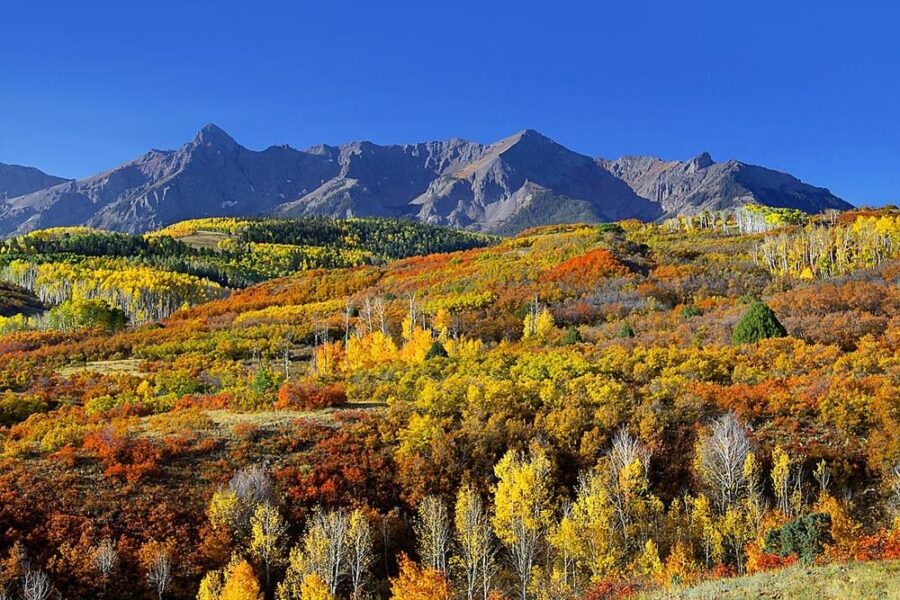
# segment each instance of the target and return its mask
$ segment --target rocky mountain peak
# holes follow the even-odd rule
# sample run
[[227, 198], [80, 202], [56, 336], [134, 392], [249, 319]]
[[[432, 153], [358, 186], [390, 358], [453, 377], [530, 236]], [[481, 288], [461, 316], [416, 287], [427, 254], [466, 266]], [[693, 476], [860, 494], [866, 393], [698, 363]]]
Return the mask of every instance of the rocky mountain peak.
[[695, 172], [701, 169], [705, 169], [715, 164], [711, 156], [708, 152], [704, 151], [690, 160], [689, 165], [691, 169], [691, 172]]
[[319, 145], [304, 151], [277, 145], [260, 152], [245, 148], [212, 122], [177, 150], [157, 151], [91, 177], [58, 186], [62, 180], [19, 168], [0, 170], [0, 235], [60, 225], [86, 225], [115, 230], [143, 231], [185, 219], [208, 216], [306, 215], [399, 217], [495, 232], [513, 233], [529, 226], [580, 221], [595, 222], [632, 218], [652, 220], [701, 211], [726, 209], [752, 202], [817, 212], [830, 208], [851, 208], [826, 189], [810, 186], [789, 175], [735, 161], [715, 163], [706, 151], [686, 161], [668, 161], [651, 157], [630, 156], [612, 160], [595, 159], [569, 149], [533, 129], [526, 129], [488, 145], [454, 139], [403, 145], [380, 145], [366, 141], [333, 146]]
[[208, 123], [198, 131], [191, 142], [191, 145], [195, 147], [203, 146], [208, 147], [235, 147], [239, 145], [228, 133], [213, 123]]

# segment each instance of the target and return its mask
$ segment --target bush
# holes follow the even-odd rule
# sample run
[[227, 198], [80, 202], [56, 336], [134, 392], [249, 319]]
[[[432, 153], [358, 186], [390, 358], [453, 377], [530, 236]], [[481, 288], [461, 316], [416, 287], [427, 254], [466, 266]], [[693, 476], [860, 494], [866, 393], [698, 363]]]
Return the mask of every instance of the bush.
[[579, 331], [576, 327], [570, 326], [567, 330], [566, 334], [563, 339], [562, 342], [563, 345], [573, 345], [579, 343], [583, 341]]
[[318, 385], [310, 380], [304, 380], [297, 382], [285, 382], [278, 391], [278, 398], [274, 408], [281, 410], [288, 409], [311, 410], [339, 406], [345, 404], [347, 400], [346, 392], [342, 384], [337, 383], [325, 386]]
[[783, 557], [795, 554], [803, 563], [808, 564], [824, 551], [825, 544], [832, 542], [830, 532], [831, 520], [830, 516], [824, 513], [810, 513], [799, 517], [779, 528], [771, 530], [767, 533], [764, 548], [765, 552]]
[[763, 339], [782, 337], [786, 336], [787, 332], [774, 313], [766, 304], [757, 301], [752, 303], [735, 328], [732, 337], [733, 344], [755, 343]]
[[680, 315], [682, 319], [688, 319], [697, 316], [701, 316], [702, 312], [699, 308], [694, 305], [685, 305], [681, 310]]
[[623, 324], [620, 330], [619, 335], [620, 338], [635, 338], [635, 332], [630, 323], [626, 321]]

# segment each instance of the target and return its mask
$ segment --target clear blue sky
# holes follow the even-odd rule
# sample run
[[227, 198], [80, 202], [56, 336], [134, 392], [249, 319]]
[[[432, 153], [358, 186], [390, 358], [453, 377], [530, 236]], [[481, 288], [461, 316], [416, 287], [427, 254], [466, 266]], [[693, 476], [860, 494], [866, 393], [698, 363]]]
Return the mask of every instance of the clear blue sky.
[[400, 143], [459, 136], [487, 143], [528, 126], [577, 151], [610, 157], [631, 153], [684, 159], [707, 149], [715, 159], [736, 158], [785, 170], [856, 203], [900, 202], [900, 12], [889, 3], [747, 2], [517, 1], [316, 1], [56, 1], [4, 2], [0, 40], [0, 161], [32, 165], [58, 175], [81, 177], [136, 157], [149, 148], [176, 148], [205, 123], [214, 121], [251, 149], [286, 143], [296, 147], [361, 139], [382, 143]]

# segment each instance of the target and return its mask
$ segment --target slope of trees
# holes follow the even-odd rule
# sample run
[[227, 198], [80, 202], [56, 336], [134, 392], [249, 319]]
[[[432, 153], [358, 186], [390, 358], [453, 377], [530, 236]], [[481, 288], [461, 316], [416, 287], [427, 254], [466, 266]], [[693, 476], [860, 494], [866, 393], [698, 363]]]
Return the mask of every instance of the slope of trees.
[[[178, 310], [156, 325], [119, 329], [113, 308], [88, 295], [83, 317], [76, 298], [59, 306], [59, 329], [0, 333], [0, 587], [16, 595], [27, 585], [59, 590], [66, 598], [346, 598], [600, 599], [801, 563], [900, 558], [900, 416], [896, 404], [900, 343], [895, 259], [853, 264], [847, 277], [783, 277], [758, 262], [759, 245], [783, 235], [804, 235], [799, 225], [751, 235], [717, 227], [676, 228], [625, 222], [614, 227], [570, 225], [533, 230], [491, 246], [339, 269], [313, 269]], [[772, 309], [750, 321], [761, 334], [732, 344], [752, 295]], [[857, 220], [895, 218], [887, 211], [813, 223], [827, 229], [863, 227]], [[125, 272], [123, 258], [85, 258], [56, 268], [74, 270], [103, 260]], [[237, 237], [244, 224], [216, 221], [201, 226]], [[275, 238], [247, 244], [283, 244]]]

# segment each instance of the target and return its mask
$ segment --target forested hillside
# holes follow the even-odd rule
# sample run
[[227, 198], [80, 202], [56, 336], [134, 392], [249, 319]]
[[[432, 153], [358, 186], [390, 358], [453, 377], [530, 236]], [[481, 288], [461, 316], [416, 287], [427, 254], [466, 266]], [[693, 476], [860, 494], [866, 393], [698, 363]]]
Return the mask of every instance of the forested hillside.
[[[228, 295], [228, 291], [305, 270], [375, 264], [409, 256], [473, 248], [493, 243], [489, 236], [397, 220], [375, 219], [334, 220], [319, 218], [298, 219], [205, 219], [178, 223], [162, 230], [142, 236], [76, 227], [41, 230], [0, 242], [0, 280], [35, 293], [45, 304], [58, 305], [67, 302], [101, 301], [111, 308], [122, 311], [134, 325], [164, 318], [177, 309]], [[29, 324], [21, 317], [14, 321], [0, 321], [0, 330], [45, 325], [45, 319], [38, 319]]]
[[736, 213], [707, 213], [658, 224], [563, 225], [537, 228], [502, 241], [400, 222], [203, 220], [141, 237], [78, 230], [14, 237], [3, 246], [4, 277], [54, 305], [44, 318], [5, 317], [0, 333], [0, 585], [16, 591], [38, 579], [70, 598], [328, 599], [332, 598], [585, 600], [673, 592], [697, 582], [802, 565], [900, 558], [900, 259], [900, 213], [888, 209], [817, 216], [756, 207]]

